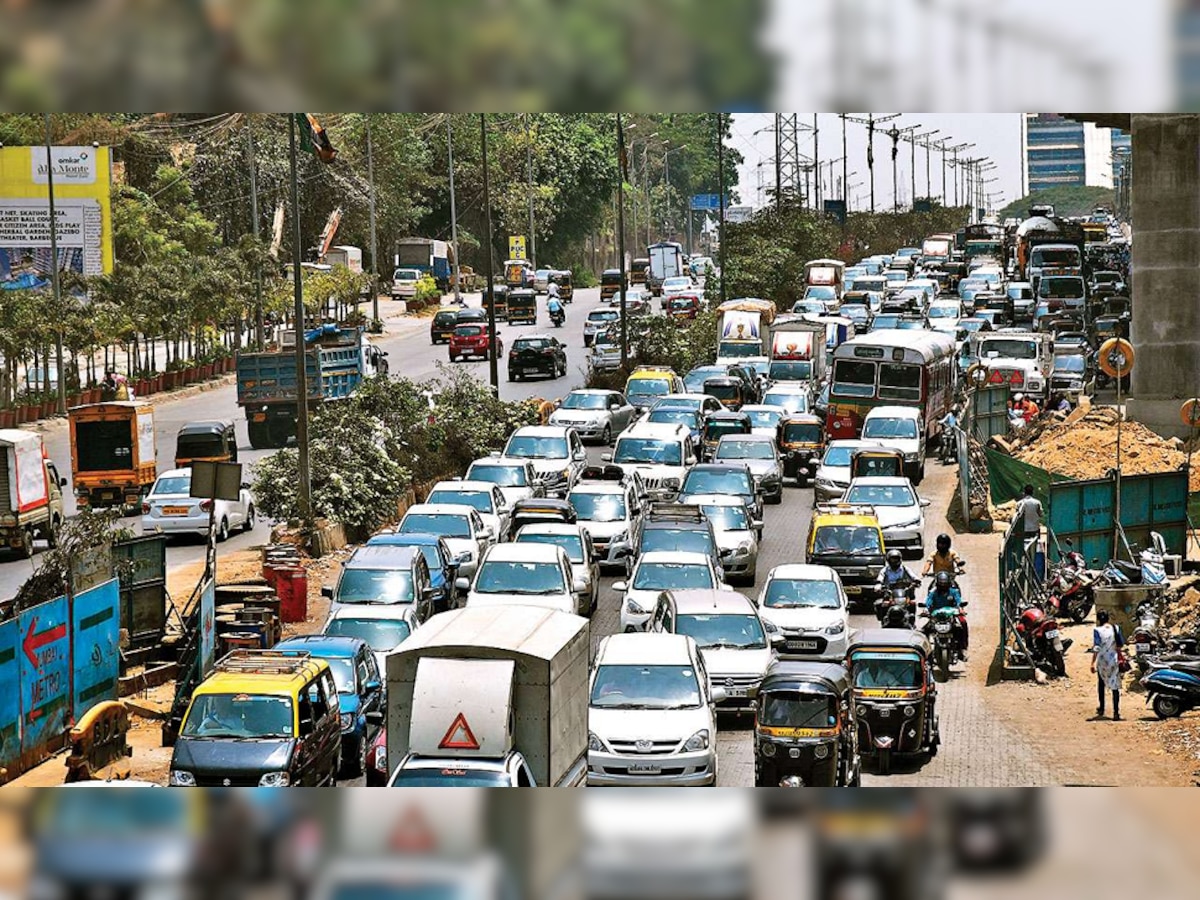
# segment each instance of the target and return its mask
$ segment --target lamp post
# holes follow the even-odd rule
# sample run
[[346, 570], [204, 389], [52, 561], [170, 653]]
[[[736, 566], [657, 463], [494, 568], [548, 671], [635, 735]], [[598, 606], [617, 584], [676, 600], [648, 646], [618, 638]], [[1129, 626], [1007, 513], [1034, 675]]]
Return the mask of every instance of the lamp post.
[[498, 375], [495, 306], [492, 260], [492, 220], [490, 198], [490, 186], [488, 160], [486, 114], [479, 113], [480, 127], [481, 154], [483, 189], [483, 200], [485, 211], [485, 269], [489, 332], [489, 371], [490, 383], [494, 394], [499, 395], [499, 380]]
[[308, 422], [305, 323], [301, 270], [302, 250], [298, 179], [296, 117], [289, 114], [289, 143], [290, 185], [293, 225], [293, 285], [297, 414], [296, 430], [298, 479], [297, 506], [301, 521], [306, 528], [312, 520]]
[[455, 258], [454, 263], [454, 291], [456, 304], [461, 304], [461, 273], [458, 238], [456, 206], [455, 175], [453, 149], [453, 133], [452, 129], [453, 115], [447, 114], [446, 119], [449, 183], [450, 204], [452, 235], [452, 244]]
[[624, 234], [624, 183], [627, 173], [627, 153], [622, 118], [622, 114], [617, 112], [618, 163], [619, 169], [617, 215], [620, 308], [619, 315], [621, 342], [621, 362], [623, 370], [628, 364], [627, 320], [625, 247]]
[[57, 409], [60, 414], [66, 413], [65, 393], [65, 374], [63, 370], [63, 345], [61, 295], [57, 238], [57, 228], [54, 189], [54, 162], [52, 148], [51, 113], [44, 113], [45, 131], [45, 142], [47, 158], [47, 172], [49, 233], [51, 256], [51, 281], [54, 315], [58, 323], [56, 331]]
[[720, 291], [720, 302], [724, 304], [726, 297], [726, 273], [724, 265], [724, 257], [725, 245], [724, 236], [726, 211], [724, 169], [724, 119], [722, 113], [716, 113], [717, 133], [719, 211], [718, 234], [718, 263], [721, 273], [719, 281]]

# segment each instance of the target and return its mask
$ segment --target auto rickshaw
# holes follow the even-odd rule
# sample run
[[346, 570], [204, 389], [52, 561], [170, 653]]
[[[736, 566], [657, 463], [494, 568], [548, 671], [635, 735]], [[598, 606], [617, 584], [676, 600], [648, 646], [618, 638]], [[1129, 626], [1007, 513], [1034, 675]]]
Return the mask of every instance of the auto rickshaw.
[[899, 449], [882, 447], [861, 449], [851, 452], [850, 478], [871, 476], [894, 477], [905, 477], [904, 456]]
[[[508, 310], [508, 298], [510, 289], [507, 285], [497, 284], [493, 284], [493, 292], [495, 307], [495, 315], [498, 320], [506, 319]], [[488, 293], [485, 289], [482, 296], [483, 309], [488, 307]]]
[[602, 273], [600, 283], [600, 294], [602, 302], [607, 302], [614, 296], [620, 292], [622, 285], [621, 270], [617, 269], [607, 269]]
[[667, 302], [667, 314], [678, 322], [697, 319], [701, 306], [699, 297], [693, 294], [679, 294], [670, 297]]
[[572, 273], [567, 270], [554, 271], [550, 276], [550, 281], [559, 286], [559, 298], [565, 303], [573, 303], [573, 292]]
[[847, 656], [857, 710], [860, 753], [875, 756], [878, 775], [889, 775], [893, 755], [935, 755], [940, 743], [940, 732], [936, 709], [937, 686], [934, 678], [930, 645], [923, 633], [896, 629], [862, 629], [851, 639]]
[[193, 461], [237, 462], [238, 454], [234, 426], [232, 422], [227, 420], [216, 420], [190, 423], [183, 426], [177, 434], [175, 460], [175, 468], [189, 467]]
[[750, 401], [745, 384], [741, 379], [730, 376], [716, 376], [705, 379], [701, 392], [717, 399], [726, 409], [736, 411]]
[[711, 459], [721, 438], [726, 435], [735, 434], [750, 434], [752, 429], [752, 423], [748, 414], [734, 411], [723, 411], [709, 414], [705, 420], [702, 435], [702, 446], [701, 451], [703, 459], [707, 460]]
[[651, 261], [647, 258], [635, 258], [632, 262], [630, 273], [630, 280], [632, 284], [646, 284], [647, 280], [647, 274]]
[[511, 259], [504, 262], [504, 282], [510, 289], [521, 288], [532, 288], [534, 276], [532, 266], [528, 260]]
[[854, 700], [849, 673], [843, 665], [824, 662], [798, 661], [776, 661], [770, 665], [759, 689], [754, 728], [755, 786], [760, 787], [794, 786], [853, 787], [859, 785], [861, 773]]
[[800, 485], [812, 480], [825, 450], [825, 437], [822, 419], [812, 414], [794, 414], [783, 417], [778, 426], [777, 444], [782, 458], [784, 477], [795, 478]]
[[536, 293], [531, 289], [518, 289], [509, 291], [508, 296], [506, 319], [509, 325], [520, 323], [529, 324], [536, 324], [537, 314]]

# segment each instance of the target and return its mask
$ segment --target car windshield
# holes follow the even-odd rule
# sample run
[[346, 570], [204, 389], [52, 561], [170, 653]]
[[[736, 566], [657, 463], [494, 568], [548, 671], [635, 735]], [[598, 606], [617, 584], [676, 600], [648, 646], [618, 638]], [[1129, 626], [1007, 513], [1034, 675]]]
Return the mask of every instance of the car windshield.
[[614, 310], [594, 310], [588, 314], [588, 320], [592, 322], [611, 322], [616, 321], [619, 317], [619, 313]]
[[189, 495], [190, 491], [190, 474], [185, 476], [159, 477], [152, 490], [152, 495]]
[[324, 630], [325, 635], [351, 637], [364, 641], [373, 651], [381, 653], [391, 651], [404, 641], [411, 633], [409, 623], [402, 619], [384, 619], [348, 617], [338, 616], [329, 621]]
[[862, 434], [863, 438], [882, 439], [914, 439], [918, 438], [917, 423], [913, 418], [882, 417], [869, 417], [863, 425]]
[[1039, 346], [1036, 341], [1018, 339], [988, 338], [979, 344], [979, 356], [984, 359], [991, 358], [1020, 359], [1037, 360]]
[[542, 459], [566, 459], [568, 455], [567, 438], [559, 436], [546, 436], [516, 435], [511, 438], [506, 446], [504, 455], [519, 458]]
[[217, 739], [242, 739], [246, 740], [288, 738], [293, 737], [293, 703], [289, 697], [246, 694], [198, 694], [193, 700], [180, 733], [184, 738]]
[[640, 550], [642, 553], [662, 551], [693, 552], [711, 554], [713, 550], [713, 543], [707, 529], [693, 528], [681, 528], [656, 526], [646, 528], [643, 532]]
[[715, 375], [723, 375], [726, 371], [724, 367], [708, 366], [694, 369], [688, 372], [683, 379], [686, 390], [691, 393], [701, 392], [706, 379]]
[[705, 515], [712, 524], [713, 528], [719, 531], [750, 531], [749, 517], [746, 508], [741, 505], [705, 505], [701, 507]]
[[593, 708], [614, 709], [643, 709], [660, 710], [698, 708], [702, 702], [696, 671], [689, 665], [602, 665], [597, 669], [593, 682], [590, 704]]
[[590, 410], [605, 409], [608, 397], [603, 394], [592, 394], [572, 392], [562, 402], [560, 408], [565, 409], [585, 409]]
[[694, 410], [679, 408], [653, 409], [647, 417], [646, 421], [654, 423], [675, 424], [685, 424], [690, 430], [698, 427], [700, 415]]
[[795, 691], [773, 690], [763, 695], [758, 713], [758, 724], [765, 727], [822, 729], [837, 726], [837, 699], [831, 696], [802, 693]]
[[466, 480], [489, 482], [502, 487], [524, 487], [528, 486], [527, 472], [524, 466], [510, 465], [473, 464], [466, 474]]
[[497, 561], [486, 561], [480, 570], [472, 590], [477, 593], [514, 594], [531, 594], [546, 595], [564, 593], [567, 588], [561, 567], [554, 563]]
[[706, 383], [703, 388], [703, 392], [720, 400], [737, 400], [741, 397], [742, 386], [740, 382], [735, 382], [715, 383], [710, 381]]
[[610, 493], [573, 492], [569, 495], [568, 500], [576, 512], [579, 519], [594, 522], [612, 522], [625, 521], [627, 514], [625, 493]]
[[354, 660], [347, 658], [337, 658], [323, 657], [328, 664], [332, 673], [337, 691], [341, 694], [356, 694], [358, 688]]
[[802, 299], [793, 304], [792, 313], [822, 314], [826, 311], [823, 301], [815, 299]]
[[1081, 356], [1063, 356], [1054, 358], [1053, 371], [1057, 372], [1062, 371], [1076, 373], [1081, 373], [1085, 371], [1085, 359]]
[[821, 426], [814, 423], [791, 423], [784, 426], [782, 440], [786, 443], [819, 443], [821, 439]]
[[966, 318], [960, 320], [957, 324], [957, 328], [961, 331], [972, 333], [978, 331], [985, 324], [984, 320], [977, 318]]
[[561, 546], [572, 563], [584, 563], [584, 557], [583, 541], [577, 534], [551, 534], [522, 532], [518, 535], [515, 542]]
[[871, 322], [871, 331], [894, 329], [898, 327], [900, 320], [900, 316], [893, 314], [877, 314]]
[[671, 385], [669, 380], [665, 379], [643, 378], [638, 378], [630, 381], [627, 386], [626, 394], [630, 396], [662, 396], [671, 392]]
[[766, 428], [775, 428], [781, 420], [784, 414], [782, 410], [743, 410], [750, 418], [753, 427]]
[[620, 464], [647, 464], [677, 466], [682, 464], [682, 449], [679, 443], [655, 439], [626, 437], [618, 440], [614, 455], [614, 462]]
[[894, 507], [905, 507], [914, 506], [916, 502], [910, 487], [903, 485], [880, 485], [858, 484], [852, 485], [846, 496], [846, 502], [859, 504]]
[[834, 287], [824, 286], [808, 286], [803, 299], [812, 299], [824, 301], [836, 299], [836, 293]]
[[807, 361], [777, 361], [771, 363], [768, 369], [768, 378], [777, 381], [808, 381], [812, 375], [812, 363]]
[[490, 492], [477, 490], [438, 489], [430, 493], [426, 502], [437, 504], [462, 505], [469, 506], [481, 512], [488, 513], [494, 512], [493, 498]]
[[549, 339], [537, 338], [523, 338], [514, 341], [512, 350], [517, 351], [529, 349], [532, 350], [541, 350], [551, 347]]
[[754, 494], [750, 473], [733, 469], [727, 472], [721, 472], [714, 469], [705, 469], [688, 472], [681, 492], [689, 494], [733, 494], [747, 496]]
[[192, 805], [189, 798], [173, 791], [143, 790], [120, 791], [115, 797], [112, 791], [83, 789], [40, 793], [38, 815], [29, 821], [36, 824], [38, 836], [52, 840], [81, 838], [88, 839], [102, 838], [178, 835], [190, 833]]
[[922, 685], [922, 668], [920, 660], [915, 654], [897, 653], [893, 654], [873, 653], [856, 653], [851, 656], [851, 661], [855, 687], [862, 689], [916, 689]]
[[1035, 266], [1039, 265], [1050, 266], [1078, 266], [1080, 262], [1078, 249], [1070, 248], [1064, 248], [1050, 249], [1034, 248], [1031, 253], [1030, 264]]
[[337, 600], [341, 603], [380, 603], [384, 604], [409, 603], [414, 601], [413, 581], [411, 569], [382, 569], [348, 568], [343, 571], [337, 587]]
[[757, 617], [751, 614], [679, 614], [675, 632], [692, 637], [701, 649], [761, 649], [766, 647], [766, 638], [761, 624]]
[[745, 434], [749, 432], [747, 425], [742, 419], [713, 419], [705, 423], [704, 430], [704, 437], [708, 440], [715, 440], [725, 435], [736, 434]]
[[883, 553], [878, 528], [860, 525], [825, 525], [818, 527], [813, 546], [813, 555], [832, 554], [879, 555]]
[[402, 534], [415, 533], [436, 535], [454, 538], [471, 538], [470, 520], [467, 516], [447, 513], [410, 513], [405, 515], [398, 530]]
[[394, 272], [393, 280], [404, 281], [416, 281], [420, 279], [422, 273], [418, 270], [410, 269], [399, 269]]
[[1064, 299], [1082, 298], [1085, 293], [1082, 279], [1074, 277], [1044, 277], [1039, 281], [1038, 294], [1039, 298]]
[[654, 590], [711, 589], [715, 586], [710, 568], [704, 564], [664, 563], [643, 563], [638, 566], [632, 585], [635, 590]]
[[[833, 381], [833, 395], [870, 397], [874, 394], [877, 365], [873, 362], [844, 359], [835, 361]], [[875, 320], [878, 324], [879, 317]]]
[[856, 448], [848, 446], [831, 446], [827, 449], [821, 464], [828, 467], [848, 467], [851, 462], [851, 457]]
[[803, 608], [837, 609], [841, 608], [841, 601], [836, 582], [830, 580], [773, 578], [769, 581], [763, 600], [763, 607], [780, 609]]
[[752, 441], [723, 439], [719, 444], [716, 453], [715, 458], [720, 460], [741, 459], [769, 460], [774, 458], [774, 444], [766, 440], [760, 441]]
[[763, 404], [780, 407], [790, 413], [803, 413], [808, 412], [809, 408], [808, 396], [804, 394], [779, 391], [768, 391], [763, 397]]
[[474, 337], [484, 334], [484, 327], [479, 325], [465, 324], [455, 326], [454, 335], [458, 337]]
[[934, 305], [929, 308], [928, 315], [931, 318], [954, 318], [959, 316], [959, 308], [951, 306], [940, 306]]
[[686, 277], [673, 277], [664, 280], [663, 289], [680, 289], [690, 287], [691, 283], [690, 279]]

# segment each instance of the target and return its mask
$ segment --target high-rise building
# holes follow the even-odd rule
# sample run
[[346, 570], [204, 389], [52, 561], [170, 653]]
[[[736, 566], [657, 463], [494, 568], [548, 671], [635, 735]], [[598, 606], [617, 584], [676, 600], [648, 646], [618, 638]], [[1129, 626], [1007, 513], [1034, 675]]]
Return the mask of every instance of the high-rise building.
[[1113, 187], [1112, 154], [1112, 133], [1110, 129], [1048, 113], [1027, 113], [1025, 117], [1023, 138], [1026, 167], [1027, 192], [1068, 185]]

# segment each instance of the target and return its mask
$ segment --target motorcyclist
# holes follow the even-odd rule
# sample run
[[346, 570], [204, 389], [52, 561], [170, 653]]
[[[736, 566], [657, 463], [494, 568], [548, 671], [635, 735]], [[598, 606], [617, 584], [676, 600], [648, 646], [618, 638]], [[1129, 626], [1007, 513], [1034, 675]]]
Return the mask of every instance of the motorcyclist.
[[952, 574], [947, 571], [940, 571], [936, 575], [931, 589], [926, 598], [926, 609], [931, 614], [938, 609], [950, 607], [958, 610], [959, 638], [959, 648], [962, 659], [966, 662], [969, 640], [969, 636], [966, 617], [962, 610], [962, 601], [961, 594], [954, 581]]
[[[875, 604], [875, 611], [878, 618], [883, 622], [888, 608], [892, 605], [891, 590], [895, 587], [911, 588], [917, 584], [916, 580], [904, 565], [902, 555], [899, 550], [889, 550], [886, 555], [886, 565], [881, 569], [877, 579], [877, 587], [878, 599]], [[911, 594], [906, 591], [906, 595], [911, 602]]]
[[549, 295], [547, 305], [547, 310], [552, 321], [557, 320], [565, 320], [565, 309], [557, 293], [557, 285], [551, 283], [549, 290]]
[[560, 300], [560, 293], [559, 286], [555, 281], [550, 281], [547, 288], [547, 295], [548, 301]]
[[[921, 577], [935, 576], [941, 572], [946, 572], [953, 576], [961, 573], [965, 567], [965, 562], [951, 549], [952, 539], [947, 533], [937, 535], [935, 552], [928, 557], [921, 572]], [[932, 584], [930, 590], [934, 590]]]

